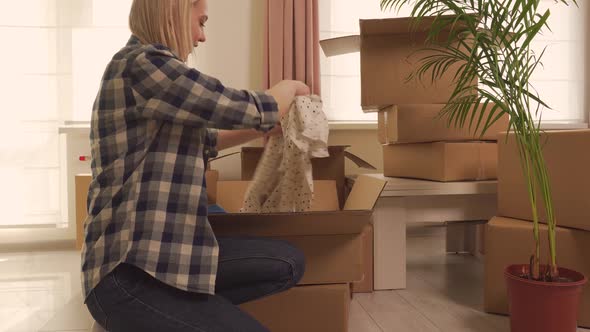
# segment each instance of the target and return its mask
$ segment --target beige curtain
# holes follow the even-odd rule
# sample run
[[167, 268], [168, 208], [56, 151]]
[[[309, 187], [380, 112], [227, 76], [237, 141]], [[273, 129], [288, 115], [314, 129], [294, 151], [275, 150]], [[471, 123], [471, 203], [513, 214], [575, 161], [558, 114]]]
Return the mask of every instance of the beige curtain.
[[264, 53], [264, 84], [267, 89], [283, 79], [289, 79], [303, 81], [310, 87], [313, 94], [320, 95], [319, 35], [318, 0], [266, 0], [266, 15]]

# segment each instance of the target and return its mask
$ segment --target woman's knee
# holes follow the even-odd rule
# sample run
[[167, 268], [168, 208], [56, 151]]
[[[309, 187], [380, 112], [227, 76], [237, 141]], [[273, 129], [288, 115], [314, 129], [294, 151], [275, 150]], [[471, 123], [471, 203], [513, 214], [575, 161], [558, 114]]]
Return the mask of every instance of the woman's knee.
[[266, 281], [278, 281], [286, 283], [289, 288], [295, 285], [302, 279], [305, 269], [305, 257], [301, 249], [286, 241], [266, 238], [218, 238], [220, 246], [220, 256], [217, 283], [220, 289], [234, 288], [238, 285]]
[[306, 262], [305, 256], [302, 250], [293, 245], [289, 243], [285, 243], [283, 248], [281, 248], [280, 254], [282, 258], [289, 262], [290, 266], [291, 273], [290, 280], [290, 285], [293, 286], [300, 282], [305, 272]]

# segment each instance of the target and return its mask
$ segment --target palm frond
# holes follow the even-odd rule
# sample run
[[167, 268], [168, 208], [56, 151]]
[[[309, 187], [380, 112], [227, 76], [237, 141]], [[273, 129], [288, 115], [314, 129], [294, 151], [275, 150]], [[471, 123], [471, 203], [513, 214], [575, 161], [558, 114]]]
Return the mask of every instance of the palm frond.
[[[539, 278], [538, 267], [540, 255], [538, 217], [536, 203], [538, 199], [543, 201], [548, 216], [551, 277], [555, 276], [556, 269], [555, 234], [555, 217], [553, 211], [551, 189], [539, 139], [540, 120], [534, 120], [533, 115], [540, 119], [542, 110], [549, 108], [530, 81], [534, 73], [542, 63], [546, 49], [537, 54], [531, 50], [532, 43], [545, 29], [550, 30], [549, 24], [550, 10], [539, 12], [541, 0], [381, 0], [382, 10], [399, 10], [406, 6], [411, 6], [416, 28], [427, 19], [432, 22], [427, 34], [427, 54], [421, 58], [416, 69], [408, 79], [433, 82], [450, 73], [455, 87], [448, 102], [438, 116], [446, 120], [448, 126], [460, 127], [469, 126], [469, 130], [482, 135], [495, 123], [506, 114], [510, 116], [507, 130], [515, 130], [522, 168], [526, 181], [533, 214], [536, 247], [533, 256], [535, 278]], [[577, 0], [555, 0], [556, 4], [579, 6]], [[537, 190], [542, 194], [538, 197]]]

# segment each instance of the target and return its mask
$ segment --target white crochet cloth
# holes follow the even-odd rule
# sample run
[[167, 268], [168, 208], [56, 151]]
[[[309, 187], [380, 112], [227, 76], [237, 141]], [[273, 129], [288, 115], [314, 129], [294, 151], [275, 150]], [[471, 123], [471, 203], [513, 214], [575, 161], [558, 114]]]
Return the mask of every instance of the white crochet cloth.
[[247, 191], [242, 211], [254, 213], [289, 212], [301, 212], [310, 210], [313, 198], [313, 182], [311, 158], [323, 158], [329, 156], [327, 147], [329, 131], [327, 116], [323, 112], [321, 100], [318, 96], [301, 96], [296, 98], [289, 113], [281, 122], [283, 129], [284, 137], [276, 136], [271, 138], [267, 145], [255, 172], [254, 177]]

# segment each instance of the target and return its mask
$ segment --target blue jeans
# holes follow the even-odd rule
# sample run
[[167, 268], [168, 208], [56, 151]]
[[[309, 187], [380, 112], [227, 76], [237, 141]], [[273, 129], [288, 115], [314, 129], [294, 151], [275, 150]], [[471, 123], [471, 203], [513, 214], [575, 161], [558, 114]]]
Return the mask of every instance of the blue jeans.
[[208, 214], [225, 214], [226, 212], [222, 207], [216, 204], [214, 204], [208, 206]]
[[88, 297], [86, 304], [93, 318], [108, 332], [128, 332], [132, 331], [159, 332], [189, 331], [210, 332], [249, 332], [268, 331], [265, 327], [237, 307], [237, 305], [287, 290], [297, 284], [303, 275], [305, 263], [302, 252], [285, 241], [257, 238], [218, 238], [220, 252], [215, 295], [193, 293], [180, 290], [162, 283], [140, 269], [128, 264], [121, 264], [101, 281]]

